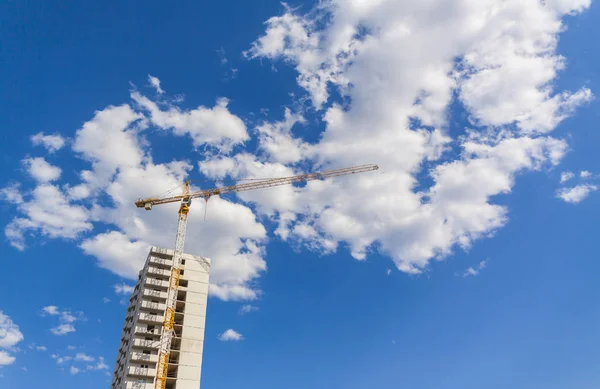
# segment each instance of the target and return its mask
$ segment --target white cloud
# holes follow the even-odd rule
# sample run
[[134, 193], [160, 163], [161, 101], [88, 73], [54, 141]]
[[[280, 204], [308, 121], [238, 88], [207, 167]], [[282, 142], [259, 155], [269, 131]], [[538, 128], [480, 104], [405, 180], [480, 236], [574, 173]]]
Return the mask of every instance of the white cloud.
[[386, 275], [389, 275], [387, 276], [391, 275], [392, 271], [391, 269], [387, 269], [386, 271]]
[[296, 163], [308, 157], [310, 146], [299, 139], [293, 137], [291, 133], [292, 127], [297, 123], [304, 123], [305, 119], [300, 114], [292, 114], [290, 110], [286, 108], [284, 121], [272, 123], [266, 122], [258, 126], [260, 150], [264, 152], [272, 161], [284, 164]]
[[248, 139], [245, 123], [227, 109], [229, 101], [225, 98], [219, 98], [216, 105], [212, 108], [208, 108], [201, 106], [194, 110], [186, 111], [172, 105], [166, 110], [161, 110], [156, 103], [136, 92], [132, 92], [131, 97], [142, 109], [148, 112], [151, 123], [156, 126], [163, 129], [172, 129], [175, 135], [190, 135], [195, 146], [208, 145], [217, 147], [223, 151], [229, 151], [235, 145], [243, 142]]
[[59, 134], [46, 135], [42, 132], [41, 132], [29, 137], [33, 145], [41, 145], [46, 148], [46, 149], [50, 154], [59, 150], [65, 145], [65, 141], [63, 137]]
[[55, 359], [58, 365], [61, 365], [74, 359], [70, 356], [60, 356], [56, 354], [52, 354], [50, 358]]
[[68, 323], [65, 323], [61, 324], [56, 327], [50, 329], [51, 333], [58, 336], [62, 336], [72, 332], [76, 331], [75, 327], [72, 324]]
[[[202, 231], [186, 242], [186, 251], [212, 258], [210, 295], [226, 300], [254, 300], [261, 294], [256, 279], [268, 269], [264, 259], [267, 231], [252, 210], [276, 225], [275, 235], [296, 247], [304, 246], [321, 254], [347, 247], [354, 258], [363, 259], [375, 250], [392, 258], [399, 269], [413, 274], [424, 270], [432, 259], [440, 259], [493, 233], [508, 222], [509, 209], [497, 200], [511, 193], [519, 174], [558, 165], [568, 148], [566, 141], [549, 136], [554, 127], [593, 97], [589, 90], [561, 91], [554, 82], [567, 63], [555, 50], [563, 28], [562, 15], [584, 11], [590, 3], [580, 0], [530, 1], [506, 0], [406, 2], [326, 0], [305, 14], [291, 9], [267, 21], [265, 36], [259, 37], [246, 54], [248, 58], [282, 59], [296, 68], [299, 86], [303, 87], [324, 123], [301, 125], [304, 112], [285, 110], [283, 117], [256, 125], [256, 157], [251, 150], [236, 151], [249, 137], [244, 121], [232, 113], [226, 99], [219, 99], [214, 107], [181, 108], [178, 101], [152, 100], [135, 91], [130, 95], [134, 103], [108, 107], [98, 112], [76, 132], [72, 149], [91, 166], [80, 172], [80, 180], [60, 187], [42, 183], [30, 194], [12, 189], [2, 195], [22, 213], [5, 228], [5, 235], [16, 248], [24, 249], [26, 235], [77, 239], [97, 223], [103, 228], [77, 242], [85, 252], [98, 258], [99, 265], [134, 281], [151, 245], [173, 247], [177, 217], [177, 204], [159, 206], [149, 212], [132, 208], [133, 200], [178, 188], [194, 167], [189, 161], [152, 161], [151, 146], [143, 136], [148, 129], [170, 130], [170, 134], [190, 137], [194, 147], [204, 152], [198, 166], [207, 177], [218, 180], [285, 176], [303, 171], [376, 163], [382, 168], [376, 173], [238, 195], [255, 209], [217, 196], [208, 201], [209, 229], [203, 219], [205, 203], [194, 201], [187, 232]], [[466, 107], [469, 129], [459, 137], [449, 118], [454, 100]], [[325, 127], [317, 139], [303, 136], [304, 130]]]
[[73, 325], [76, 321], [85, 320], [84, 312], [78, 312], [74, 314], [70, 311], [66, 310], [62, 310], [56, 306], [47, 306], [42, 309], [42, 315], [58, 316], [59, 325], [50, 329], [51, 333], [57, 336], [62, 336], [77, 331]]
[[560, 183], [564, 183], [570, 180], [574, 177], [574, 173], [573, 173], [570, 171], [564, 171], [566, 172], [562, 172], [560, 176]]
[[158, 78], [150, 75], [148, 75], [148, 79], [151, 86], [155, 89], [158, 94], [163, 94], [164, 92], [165, 91], [161, 88], [160, 81]]
[[129, 295], [133, 292], [134, 288], [134, 286], [132, 286], [124, 284], [118, 284], [114, 285], [115, 294]]
[[591, 4], [591, 0], [545, 0], [545, 5], [555, 10], [560, 13], [565, 14], [572, 14], [581, 12], [587, 9]]
[[93, 171], [82, 171], [82, 177], [89, 188], [94, 188], [104, 187], [109, 183], [117, 168], [136, 166], [141, 163], [144, 153], [140, 147], [137, 134], [138, 129], [132, 126], [144, 116], [133, 111], [129, 105], [110, 106], [101, 111], [97, 111], [93, 119], [85, 123], [82, 128], [77, 131], [73, 146], [73, 150], [92, 163]]
[[[448, 256], [457, 247], [468, 248], [475, 240], [489, 236], [508, 221], [508, 208], [493, 203], [494, 196], [510, 193], [520, 172], [558, 165], [568, 147], [567, 142], [546, 135], [579, 106], [594, 98], [588, 88], [573, 92], [553, 91], [552, 82], [564, 67], [564, 61], [556, 52], [557, 36], [563, 29], [560, 15], [566, 8], [546, 7], [540, 2], [486, 0], [474, 2], [451, 1], [441, 2], [356, 2], [331, 0], [322, 3], [303, 16], [288, 8], [283, 15], [268, 20], [266, 33], [256, 41], [246, 55], [252, 58], [284, 59], [298, 71], [298, 84], [307, 91], [316, 109], [324, 109], [325, 130], [317, 143], [304, 150], [297, 146], [294, 151], [315, 160], [322, 167], [338, 167], [377, 162], [382, 167], [378, 173], [309, 184], [286, 208], [270, 207], [271, 212], [286, 214], [286, 221], [278, 229], [278, 234], [292, 242], [296, 240], [321, 252], [335, 250], [338, 242], [346, 242], [354, 258], [363, 259], [377, 241], [382, 252], [392, 257], [401, 271], [418, 274], [433, 258]], [[448, 135], [448, 109], [455, 95], [466, 108], [472, 125], [466, 136], [453, 140]], [[417, 177], [426, 163], [434, 185], [418, 189]], [[327, 87], [337, 89], [348, 101], [343, 107], [330, 99]], [[461, 150], [460, 157], [439, 163], [439, 159], [450, 146]], [[260, 162], [277, 162], [277, 155], [265, 153]], [[585, 3], [571, 8], [569, 12], [584, 11]], [[255, 198], [260, 207], [270, 204]], [[258, 139], [268, 145], [271, 139]]]
[[13, 364], [16, 360], [17, 359], [13, 356], [12, 356], [5, 351], [1, 350], [0, 351], [0, 367], [3, 366]]
[[39, 351], [47, 351], [47, 347], [43, 346], [36, 346], [36, 350]]
[[61, 173], [61, 169], [48, 163], [43, 157], [39, 157], [37, 158], [29, 158], [24, 160], [23, 163], [31, 177], [40, 182], [44, 183], [54, 181], [60, 178]]
[[218, 336], [219, 340], [224, 341], [238, 341], [243, 340], [243, 336], [237, 332], [232, 329], [228, 329], [223, 333]]
[[103, 302], [105, 303], [109, 303], [111, 300], [105, 297], [103, 297]]
[[315, 30], [315, 23], [309, 18], [298, 15], [286, 6], [286, 14], [273, 17], [266, 22], [267, 28], [266, 34], [255, 41], [251, 49], [244, 53], [249, 58], [265, 57], [272, 59], [282, 59], [295, 64], [299, 74], [298, 83], [309, 92], [314, 106], [319, 110], [329, 97], [327, 89], [328, 82], [339, 84], [347, 84], [346, 80], [341, 76], [342, 68], [351, 57], [351, 47], [344, 47], [341, 54], [325, 59], [319, 50], [320, 36]]
[[57, 306], [47, 306], [41, 309], [46, 314], [54, 316], [55, 315], [59, 315], [60, 313], [60, 312]]
[[461, 273], [461, 277], [477, 276], [481, 271], [482, 270], [486, 268], [488, 260], [482, 260], [478, 265], [474, 267], [470, 267]]
[[71, 351], [76, 349], [76, 347], [71, 345], [68, 345], [67, 348], [68, 350], [72, 350]]
[[80, 184], [73, 187], [68, 187], [67, 191], [69, 199], [74, 200], [81, 200], [86, 198], [90, 196], [91, 192], [88, 186], [84, 184]]
[[11, 318], [0, 311], [0, 366], [9, 365], [15, 362], [16, 358], [9, 354], [16, 345], [24, 339], [23, 335], [20, 331], [18, 326], [13, 322]]
[[74, 360], [87, 362], [91, 362], [95, 361], [95, 358], [88, 355], [84, 353], [77, 353]]
[[94, 256], [99, 260], [98, 265], [103, 268], [109, 269], [118, 275], [130, 278], [136, 276], [145, 261], [150, 245], [140, 241], [133, 242], [123, 233], [115, 231], [110, 232], [97, 235], [82, 242], [80, 246], [86, 254]]
[[[61, 356], [57, 354], [52, 354], [51, 358], [55, 359], [58, 365], [62, 365], [68, 362], [72, 362], [73, 364], [70, 368], [71, 375], [85, 372], [83, 371], [95, 371], [108, 370], [109, 366], [105, 362], [104, 357], [96, 357], [83, 353], [78, 353], [74, 356]], [[76, 365], [82, 366], [80, 365], [85, 364], [85, 370], [83, 368], [75, 366]]]
[[589, 194], [598, 190], [598, 188], [596, 185], [582, 184], [574, 187], [568, 188], [562, 188], [557, 191], [557, 197], [563, 200], [568, 203], [576, 204], [582, 201], [589, 196]]
[[[62, 311], [61, 314], [60, 320], [63, 322], [68, 323], [72, 323], [79, 319], [68, 311]], [[81, 313], [80, 316], [81, 318]]]
[[99, 357], [97, 363], [92, 365], [87, 365], [86, 369], [89, 370], [107, 370], [110, 368], [109, 367], [105, 362], [103, 357]]
[[244, 315], [249, 313], [254, 312], [259, 310], [259, 307], [248, 304], [247, 304], [240, 307], [239, 312], [239, 314]]
[[39, 184], [33, 191], [27, 200], [17, 206], [22, 215], [14, 218], [5, 229], [5, 234], [11, 245], [21, 250], [25, 248], [25, 232], [37, 232], [44, 236], [51, 238], [59, 238], [74, 239], [81, 233], [92, 229], [92, 225], [89, 221], [88, 210], [82, 206], [70, 204], [64, 194], [58, 187], [48, 184]]
[[0, 190], [0, 199], [1, 199], [13, 204], [23, 204], [23, 198], [21, 192], [21, 188], [19, 184], [12, 184]]
[[580, 172], [580, 177], [584, 179], [588, 178], [592, 176], [592, 173], [588, 171], [584, 171], [586, 170]]

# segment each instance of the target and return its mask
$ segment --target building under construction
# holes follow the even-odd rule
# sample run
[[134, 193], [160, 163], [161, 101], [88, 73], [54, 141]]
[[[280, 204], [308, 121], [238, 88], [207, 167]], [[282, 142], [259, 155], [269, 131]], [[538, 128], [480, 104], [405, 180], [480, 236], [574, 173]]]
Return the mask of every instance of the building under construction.
[[[378, 170], [377, 164], [353, 167], [277, 178], [254, 180], [250, 182], [210, 189], [193, 191], [189, 181], [181, 187], [169, 191], [162, 195], [138, 200], [134, 205], [149, 210], [159, 204], [180, 203], [177, 229], [174, 250], [153, 248], [139, 277], [130, 301], [112, 384], [112, 389], [199, 389], [210, 264], [208, 259], [184, 253], [188, 214], [193, 199], [204, 199], [206, 205], [211, 197], [326, 179]], [[180, 194], [173, 194], [179, 188]]]
[[[144, 268], [140, 271], [137, 283], [130, 299], [113, 376], [111, 389], [155, 389], [155, 379], [159, 374], [160, 341], [167, 312], [167, 301], [173, 266], [173, 250], [152, 247], [148, 256]], [[169, 348], [165, 387], [169, 389], [199, 389], [200, 381], [209, 275], [209, 259], [183, 254], [181, 259], [178, 290], [176, 294], [173, 330], [174, 334]]]

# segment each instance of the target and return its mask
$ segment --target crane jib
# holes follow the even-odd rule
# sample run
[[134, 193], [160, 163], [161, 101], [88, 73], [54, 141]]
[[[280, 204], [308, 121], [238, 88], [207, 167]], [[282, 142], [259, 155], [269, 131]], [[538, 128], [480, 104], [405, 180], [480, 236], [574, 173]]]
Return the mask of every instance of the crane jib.
[[[277, 186], [286, 185], [296, 182], [306, 182], [316, 180], [322, 180], [345, 175], [354, 174], [378, 170], [378, 165], [364, 165], [349, 168], [337, 169], [328, 171], [311, 173], [294, 176], [270, 179], [260, 180], [249, 183], [239, 184], [229, 186], [196, 191], [188, 194], [189, 198], [202, 198], [207, 199], [212, 196], [244, 191], [255, 190]], [[184, 197], [183, 193], [182, 195], [172, 196], [162, 198], [152, 197], [154, 198], [140, 199], [134, 203], [136, 206], [148, 210], [152, 209], [152, 205], [180, 202]], [[189, 186], [185, 189], [189, 190]]]
[[[135, 202], [135, 206], [149, 210], [155, 205], [180, 202], [178, 228], [175, 243], [175, 248], [172, 259], [173, 263], [168, 290], [163, 327], [159, 345], [159, 353], [154, 384], [154, 389], [165, 389], [168, 376], [174, 321], [176, 310], [176, 301], [179, 285], [187, 222], [189, 209], [192, 198], [203, 198], [208, 200], [211, 196], [273, 187], [291, 184], [298, 182], [306, 182], [314, 180], [321, 180], [346, 175], [378, 170], [378, 165], [365, 165], [354, 167], [280, 178], [261, 180], [250, 183], [190, 192], [190, 181], [185, 182], [181, 195], [165, 197], [156, 197], [141, 199]], [[209, 271], [209, 262], [202, 264], [208, 275]]]

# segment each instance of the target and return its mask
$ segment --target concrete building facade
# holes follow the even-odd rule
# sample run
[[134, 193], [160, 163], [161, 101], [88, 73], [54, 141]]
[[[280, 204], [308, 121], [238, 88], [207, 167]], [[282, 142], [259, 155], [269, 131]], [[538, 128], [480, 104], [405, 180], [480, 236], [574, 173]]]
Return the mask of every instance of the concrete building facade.
[[[150, 251], [144, 267], [139, 274], [137, 283], [130, 299], [115, 367], [111, 389], [154, 389], [160, 341], [165, 315], [167, 295], [171, 275], [173, 250], [154, 247]], [[166, 389], [199, 389], [203, 348], [205, 322], [208, 288], [210, 259], [183, 254], [179, 285], [177, 292], [175, 322], [175, 336], [172, 341], [168, 367]]]

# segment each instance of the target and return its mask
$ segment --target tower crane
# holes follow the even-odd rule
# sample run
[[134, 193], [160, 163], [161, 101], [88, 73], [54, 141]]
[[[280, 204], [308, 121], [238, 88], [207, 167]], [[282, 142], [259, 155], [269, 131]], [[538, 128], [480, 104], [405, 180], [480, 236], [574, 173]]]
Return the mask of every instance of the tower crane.
[[[165, 389], [167, 377], [170, 348], [174, 334], [175, 312], [177, 293], [179, 282], [189, 209], [193, 198], [202, 198], [207, 202], [212, 196], [267, 188], [317, 180], [322, 180], [340, 176], [355, 174], [378, 170], [378, 165], [363, 165], [353, 167], [272, 179], [256, 180], [252, 182], [203, 190], [191, 191], [189, 180], [184, 184], [182, 194], [178, 195], [140, 199], [134, 203], [137, 207], [149, 210], [155, 205], [180, 202], [178, 223], [173, 260], [173, 265], [170, 278], [163, 329], [160, 340], [159, 354], [155, 384], [155, 389]], [[209, 263], [205, 261], [200, 264], [209, 272]]]

